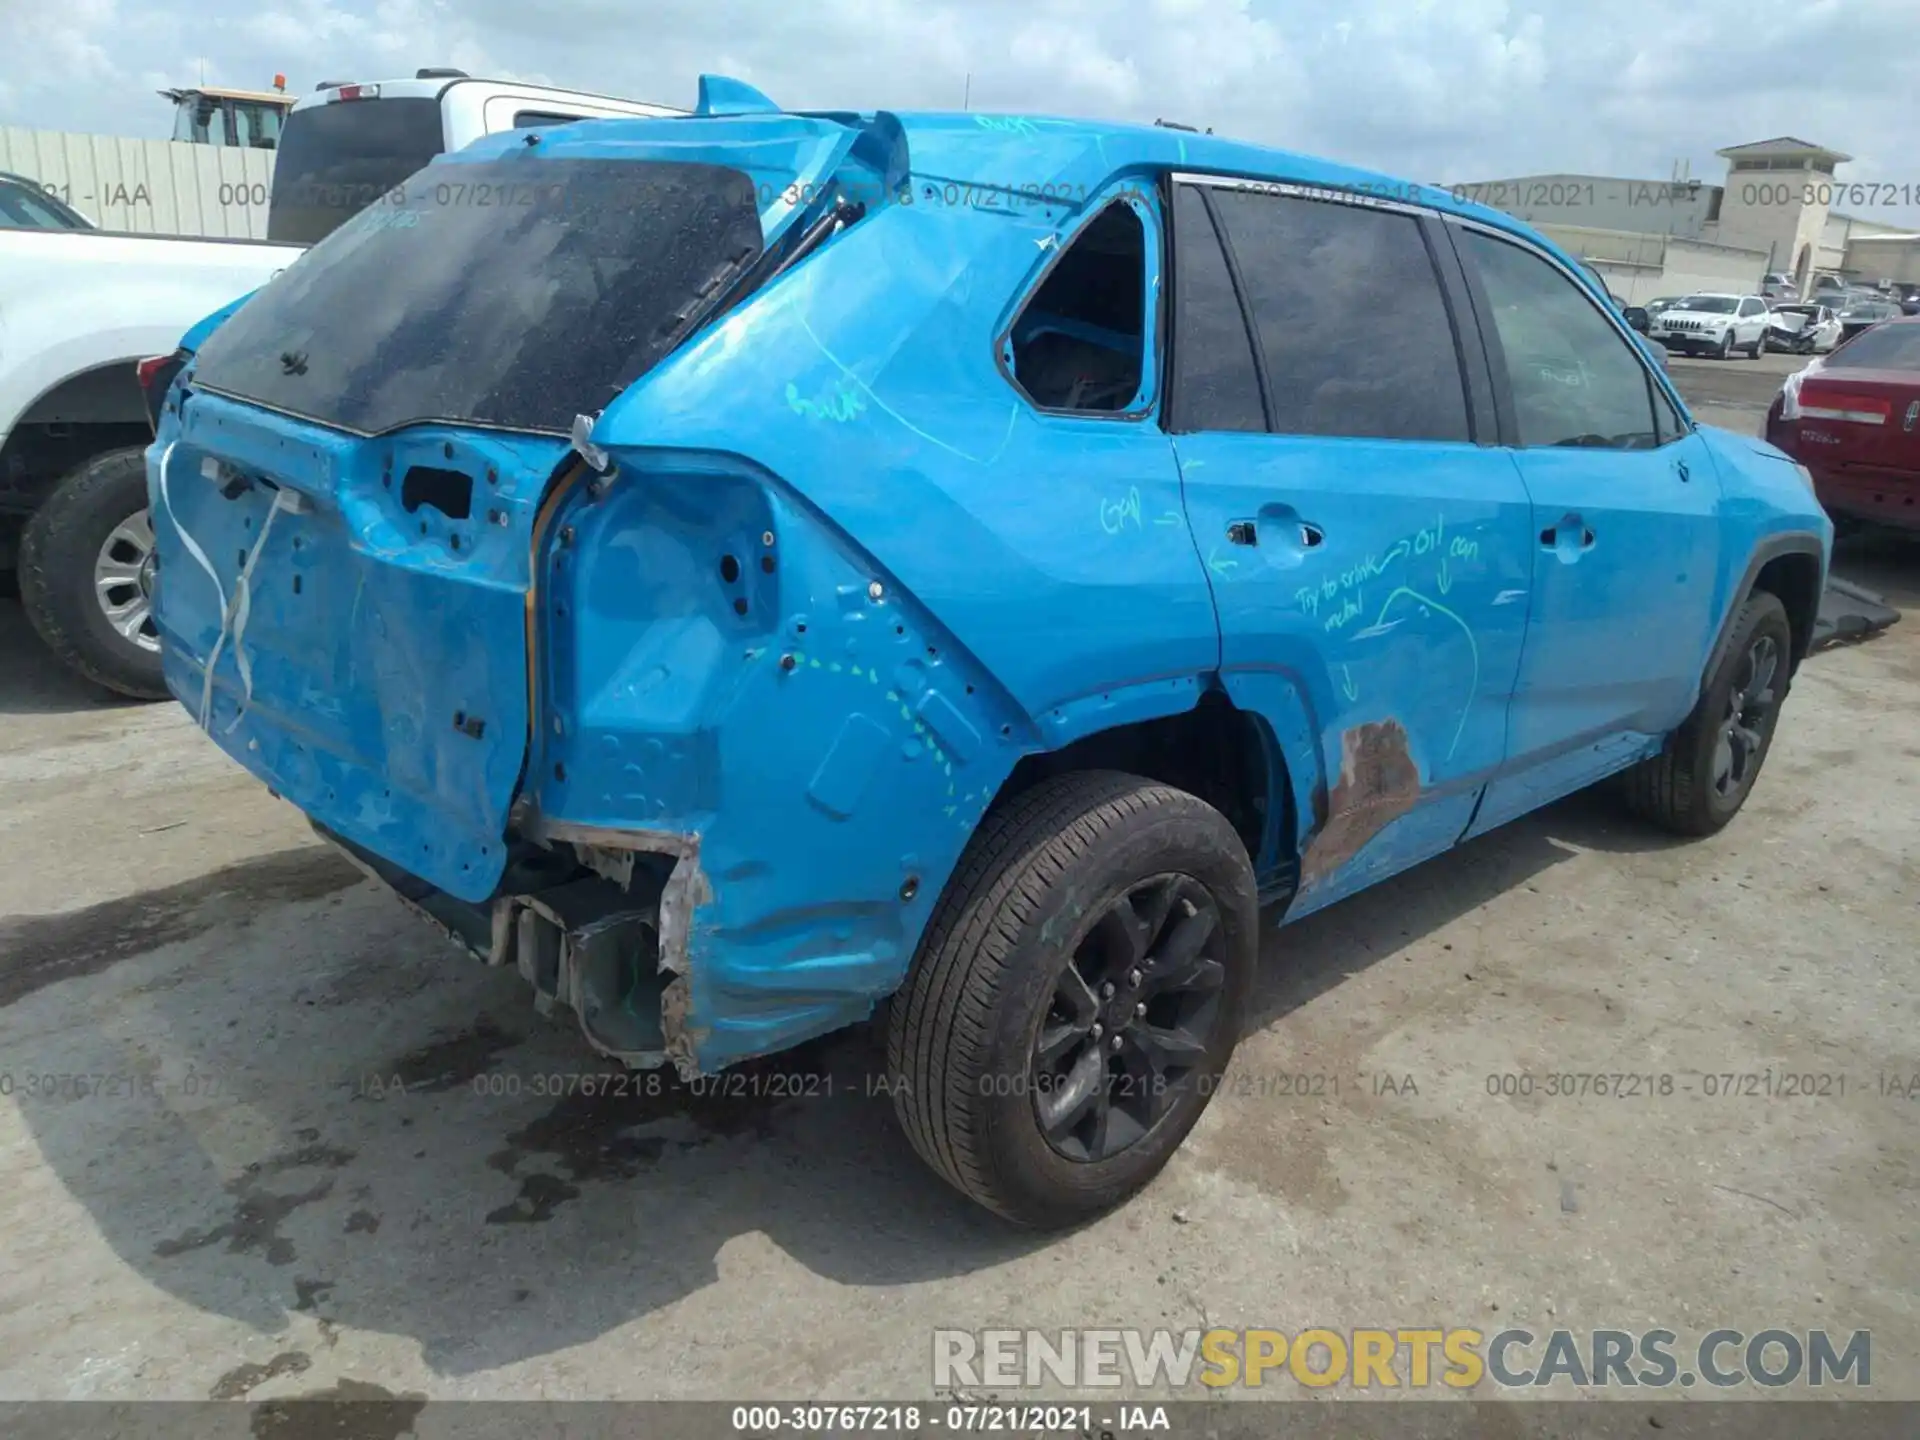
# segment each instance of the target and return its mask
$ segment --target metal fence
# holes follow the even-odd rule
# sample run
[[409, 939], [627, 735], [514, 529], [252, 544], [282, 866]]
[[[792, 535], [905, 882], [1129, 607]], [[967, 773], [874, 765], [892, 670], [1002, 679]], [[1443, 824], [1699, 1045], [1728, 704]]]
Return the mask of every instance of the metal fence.
[[105, 229], [168, 235], [265, 239], [274, 152], [99, 135], [0, 127], [0, 169], [30, 178]]

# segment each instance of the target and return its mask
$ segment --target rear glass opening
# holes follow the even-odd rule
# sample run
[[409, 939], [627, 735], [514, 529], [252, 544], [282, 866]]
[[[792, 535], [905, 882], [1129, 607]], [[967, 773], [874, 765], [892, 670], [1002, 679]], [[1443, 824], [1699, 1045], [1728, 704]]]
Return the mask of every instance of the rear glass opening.
[[1033, 402], [1042, 408], [1103, 412], [1125, 411], [1141, 390], [1145, 283], [1145, 231], [1137, 214], [1124, 202], [1114, 202], [1088, 223], [1071, 243], [1016, 320], [1011, 337], [1015, 379]]
[[1901, 370], [1920, 370], [1920, 325], [1901, 324], [1880, 326], [1863, 332], [1835, 354], [1829, 363], [1835, 367]]
[[439, 101], [428, 97], [338, 101], [296, 109], [288, 114], [275, 158], [267, 231], [268, 240], [314, 245], [430, 162], [445, 149]]
[[668, 353], [762, 249], [754, 186], [745, 173], [726, 166], [658, 161], [551, 158], [521, 150], [502, 159], [437, 163], [352, 220], [266, 285], [208, 339], [198, 358], [196, 385], [367, 436], [419, 422], [442, 421], [565, 435], [576, 414], [597, 412]]

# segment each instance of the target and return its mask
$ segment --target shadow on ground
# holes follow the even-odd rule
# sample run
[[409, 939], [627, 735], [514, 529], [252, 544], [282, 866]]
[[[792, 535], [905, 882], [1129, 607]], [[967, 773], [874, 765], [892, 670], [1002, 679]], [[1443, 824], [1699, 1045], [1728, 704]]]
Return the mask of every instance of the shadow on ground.
[[16, 597], [0, 598], [0, 716], [86, 714], [147, 703], [123, 698], [73, 674], [56, 660], [33, 629]]
[[[696, 1295], [716, 1280], [731, 1246], [770, 1244], [796, 1265], [852, 1289], [920, 1284], [1003, 1264], [1053, 1243], [975, 1210], [922, 1167], [894, 1126], [877, 1025], [850, 1030], [699, 1088], [661, 1076], [611, 1077], [565, 1021], [534, 1016], [519, 976], [478, 967], [323, 849], [295, 849], [94, 910], [14, 922], [5, 938], [0, 1039], [15, 1069], [130, 1077], [112, 1093], [20, 1099], [45, 1164], [120, 1258], [165, 1293], [273, 1335], [304, 1314], [329, 1338], [345, 1327], [413, 1337], [438, 1372], [459, 1375], [564, 1350]], [[1255, 1025], [1268, 1025], [1365, 967], [1569, 857], [1551, 815], [1521, 822], [1276, 934], [1270, 924]]]

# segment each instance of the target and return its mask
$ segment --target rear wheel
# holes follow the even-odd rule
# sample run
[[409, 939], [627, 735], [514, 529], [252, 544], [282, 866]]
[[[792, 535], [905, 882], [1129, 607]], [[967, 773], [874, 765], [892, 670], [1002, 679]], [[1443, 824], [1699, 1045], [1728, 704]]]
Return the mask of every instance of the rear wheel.
[[153, 621], [154, 538], [147, 503], [144, 449], [126, 448], [98, 454], [67, 475], [29, 520], [22, 538], [19, 569], [21, 597], [32, 624], [55, 655], [71, 669], [97, 684], [137, 699], [166, 698], [158, 634]]
[[1749, 358], [1757, 360], [1761, 358], [1766, 348], [1766, 329], [1764, 326], [1750, 346], [1748, 352]]
[[1770, 593], [1756, 590], [1745, 602], [1729, 645], [1690, 716], [1670, 738], [1661, 754], [1625, 773], [1623, 783], [1629, 805], [1644, 818], [1682, 835], [1703, 836], [1717, 832], [1733, 818], [1748, 797], [1769, 749], [1789, 683], [1791, 630], [1782, 601]]
[[1130, 775], [1085, 771], [1056, 778], [1027, 791], [984, 821], [934, 914], [906, 985], [893, 1002], [887, 1048], [897, 1114], [915, 1150], [954, 1187], [1011, 1220], [1036, 1227], [1066, 1226], [1108, 1209], [1144, 1186], [1163, 1167], [1208, 1104], [1239, 1037], [1257, 956], [1258, 928], [1255, 883], [1245, 847], [1224, 815], [1190, 794]]

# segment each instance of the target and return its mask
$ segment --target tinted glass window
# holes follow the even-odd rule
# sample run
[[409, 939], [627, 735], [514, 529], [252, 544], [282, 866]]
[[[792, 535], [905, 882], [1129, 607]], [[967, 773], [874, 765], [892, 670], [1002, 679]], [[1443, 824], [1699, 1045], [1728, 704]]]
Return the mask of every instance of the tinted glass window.
[[88, 228], [80, 217], [56, 200], [31, 186], [0, 178], [0, 228], [55, 229], [71, 229]]
[[1902, 323], [1898, 325], [1884, 325], [1864, 332], [1836, 353], [1829, 362], [1830, 366], [1884, 369], [1920, 370], [1920, 326]]
[[570, 124], [580, 119], [578, 115], [566, 115], [557, 113], [527, 110], [516, 111], [513, 120], [513, 128], [518, 129]]
[[1512, 392], [1520, 443], [1524, 446], [1580, 446], [1644, 448], [1657, 444], [1650, 380], [1640, 357], [1569, 277], [1537, 255], [1474, 230], [1464, 230], [1460, 238], [1469, 263], [1477, 267], [1489, 301]]
[[332, 102], [294, 110], [286, 118], [277, 148], [268, 221], [268, 240], [313, 245], [427, 164], [444, 149], [439, 102], [427, 96]]
[[1666, 394], [1658, 385], [1653, 385], [1653, 394], [1658, 444], [1666, 444], [1689, 433], [1688, 424]]
[[1469, 435], [1464, 383], [1439, 282], [1415, 219], [1405, 214], [1368, 207], [1215, 188], [1213, 195], [1249, 298], [1265, 363], [1276, 433], [1465, 441]]
[[668, 352], [687, 321], [760, 254], [762, 240], [752, 182], [739, 170], [713, 165], [590, 159], [544, 159], [521, 153], [499, 161], [436, 164], [408, 183], [402, 201], [385, 201], [361, 213], [267, 284], [210, 338], [198, 356], [198, 384], [365, 435], [435, 419], [565, 434], [576, 414], [598, 410]]
[[1175, 272], [1173, 417], [1177, 428], [1188, 431], [1265, 431], [1266, 426], [1251, 342], [1220, 244], [1200, 191], [1192, 186], [1177, 186], [1174, 197]]

